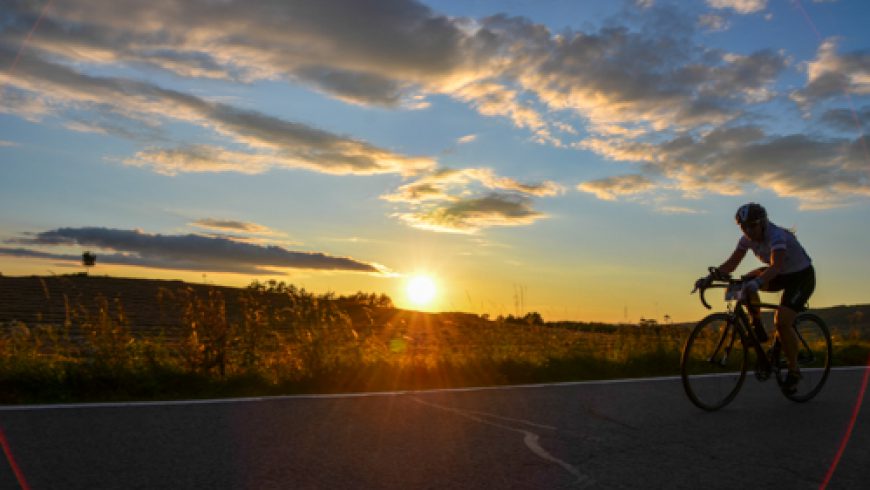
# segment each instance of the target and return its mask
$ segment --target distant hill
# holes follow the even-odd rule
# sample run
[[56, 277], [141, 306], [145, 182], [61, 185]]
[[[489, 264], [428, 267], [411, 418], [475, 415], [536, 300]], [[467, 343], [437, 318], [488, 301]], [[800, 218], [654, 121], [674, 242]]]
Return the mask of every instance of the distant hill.
[[[74, 311], [82, 308], [94, 312], [97, 298], [101, 296], [107, 299], [114, 315], [116, 300], [121, 304], [132, 328], [138, 333], [170, 332], [181, 327], [181, 307], [172, 294], [188, 288], [203, 296], [211, 290], [220, 292], [226, 301], [228, 317], [238, 315], [241, 310], [240, 299], [247, 288], [186, 283], [181, 281], [121, 278], [100, 276], [66, 275], [62, 276], [0, 276], [0, 325], [19, 320], [27, 325], [46, 324], [62, 325], [67, 321], [76, 324]], [[382, 324], [398, 313], [429, 316], [443, 320], [449, 317], [452, 322], [482, 322], [477, 315], [461, 313], [430, 314], [404, 311], [392, 308], [362, 306], [333, 299], [356, 325]], [[811, 310], [826, 321], [833, 331], [847, 336], [851, 330], [865, 334], [870, 331], [870, 304], [838, 306]], [[604, 333], [621, 328], [640, 328], [635, 325], [611, 325], [599, 323], [569, 322], [551, 322], [548, 326], [570, 328], [582, 327]], [[276, 302], [286, 301], [286, 296], [275, 294], [272, 300]], [[769, 316], [766, 321], [769, 326], [773, 322]]]
[[[178, 309], [167, 302], [164, 306], [158, 299], [161, 288], [172, 292], [189, 286], [204, 291], [209, 287], [174, 281], [118, 278], [77, 275], [53, 276], [0, 277], [0, 322], [20, 321], [28, 325], [45, 324], [62, 325], [67, 321], [76, 323], [76, 311], [84, 308], [93, 312], [97, 306], [96, 298], [102, 296], [109, 300], [111, 313], [116, 314], [115, 300], [119, 300], [132, 326], [145, 331], [155, 328], [172, 327], [180, 318]], [[236, 289], [214, 286], [218, 290], [230, 292]]]
[[[239, 321], [244, 313], [243, 300], [251, 289], [190, 283], [174, 280], [136, 279], [77, 274], [58, 276], [0, 276], [0, 328], [17, 321], [29, 326], [46, 325], [70, 325], [70, 333], [74, 336], [82, 334], [80, 326], [89, 314], [92, 320], [98, 315], [99, 297], [105, 298], [111, 317], [117, 319], [120, 305], [133, 335], [154, 335], [163, 334], [172, 338], [188, 327], [182, 325], [186, 303], [184, 293], [189, 290], [201, 298], [206, 298], [210, 292], [218, 292], [224, 298], [228, 321]], [[429, 324], [445, 324], [473, 326], [489, 322], [474, 314], [462, 313], [427, 313], [369, 304], [353, 298], [327, 298], [318, 294], [317, 301], [329, 301], [348, 318], [355, 329], [366, 331], [377, 326], [379, 330], [390, 331], [391, 325], [426, 319]], [[295, 308], [288, 294], [272, 293], [260, 293], [256, 298], [268, 302], [273, 309]]]

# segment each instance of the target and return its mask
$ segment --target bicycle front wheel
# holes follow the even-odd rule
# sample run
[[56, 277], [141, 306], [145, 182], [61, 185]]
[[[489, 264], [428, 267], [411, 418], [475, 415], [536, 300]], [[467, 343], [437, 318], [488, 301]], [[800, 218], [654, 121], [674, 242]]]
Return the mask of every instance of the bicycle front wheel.
[[[798, 350], [797, 359], [802, 378], [797, 386], [797, 392], [785, 395], [794, 402], [804, 402], [810, 400], [819, 393], [826, 381], [830, 371], [832, 352], [832, 344], [829, 331], [823, 320], [817, 316], [809, 313], [803, 313], [796, 316], [795, 327], [798, 337]], [[784, 381], [788, 371], [785, 367], [777, 371], [777, 381], [781, 386]], [[779, 366], [787, 366], [784, 354], [780, 351]]]
[[681, 359], [681, 375], [684, 388], [690, 400], [698, 407], [710, 411], [718, 410], [732, 401], [739, 391], [745, 379], [748, 359], [747, 350], [742, 332], [724, 312], [710, 315], [699, 322], [693, 330], [684, 346]]

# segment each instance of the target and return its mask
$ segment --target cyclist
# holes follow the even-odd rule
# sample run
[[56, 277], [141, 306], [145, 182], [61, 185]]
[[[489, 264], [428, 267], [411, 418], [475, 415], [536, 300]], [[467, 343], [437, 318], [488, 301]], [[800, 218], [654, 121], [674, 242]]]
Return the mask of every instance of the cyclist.
[[792, 326], [798, 313], [806, 310], [806, 304], [815, 287], [815, 272], [810, 258], [793, 233], [770, 222], [764, 207], [751, 201], [737, 209], [735, 218], [743, 233], [730, 257], [718, 267], [714, 275], [727, 275], [735, 270], [750, 249], [766, 266], [754, 270], [744, 276], [743, 295], [750, 298], [748, 307], [753, 326], [760, 341], [767, 341], [767, 336], [760, 318], [760, 309], [751, 305], [759, 302], [758, 291], [783, 291], [775, 316], [775, 324], [788, 364], [788, 373], [782, 390], [789, 394], [794, 393], [801, 377], [797, 362], [798, 338]]

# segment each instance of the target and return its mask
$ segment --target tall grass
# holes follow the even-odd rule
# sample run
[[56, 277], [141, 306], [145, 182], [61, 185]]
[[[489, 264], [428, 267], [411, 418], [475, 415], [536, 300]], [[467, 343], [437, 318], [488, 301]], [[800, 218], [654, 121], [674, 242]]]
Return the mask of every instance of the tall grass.
[[[394, 309], [388, 297], [359, 293], [350, 297], [320, 296], [284, 283], [254, 283], [230, 303], [220, 289], [198, 290], [188, 287], [160, 291], [154, 305], [173, 317], [161, 331], [142, 332], [132, 325], [120, 300], [99, 296], [68, 306], [63, 325], [12, 323], [0, 330], [0, 403], [47, 401], [198, 397], [419, 388], [677, 374], [679, 352], [691, 326], [681, 325], [648, 326], [500, 321], [492, 321], [470, 314], [425, 314]], [[853, 334], [851, 339], [839, 339], [837, 355], [849, 360], [866, 360], [870, 342]]]

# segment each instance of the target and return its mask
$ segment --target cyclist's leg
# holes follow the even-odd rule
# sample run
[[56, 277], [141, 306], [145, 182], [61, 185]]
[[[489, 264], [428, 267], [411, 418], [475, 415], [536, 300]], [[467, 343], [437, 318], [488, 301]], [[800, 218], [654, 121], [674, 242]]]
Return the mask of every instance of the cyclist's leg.
[[799, 341], [793, 326], [797, 312], [786, 306], [780, 305], [775, 314], [775, 324], [788, 365], [789, 371], [797, 373], [799, 369], [797, 362], [798, 343]]
[[813, 268], [811, 266], [804, 270], [796, 273], [787, 274], [776, 278], [771, 282], [779, 282], [783, 289], [780, 305], [776, 312], [775, 324], [781, 340], [783, 349], [788, 365], [789, 371], [796, 373], [800, 370], [797, 361], [797, 356], [799, 339], [793, 327], [795, 319], [798, 313], [805, 310], [807, 302], [815, 287], [815, 277]]

